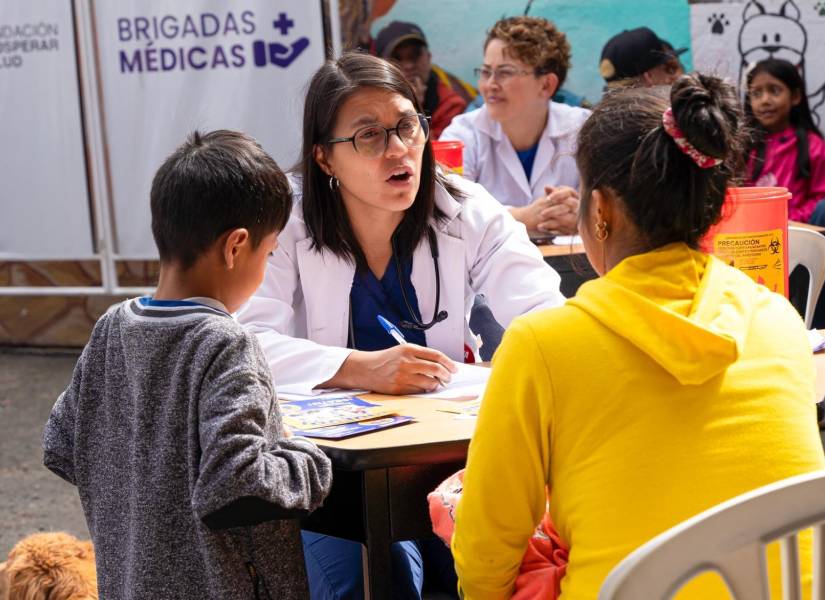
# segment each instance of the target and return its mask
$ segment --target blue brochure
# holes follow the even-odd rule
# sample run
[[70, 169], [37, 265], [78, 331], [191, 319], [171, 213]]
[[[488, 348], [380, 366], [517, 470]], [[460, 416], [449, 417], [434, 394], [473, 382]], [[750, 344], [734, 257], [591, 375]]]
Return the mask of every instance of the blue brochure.
[[293, 430], [293, 434], [309, 437], [334, 440], [347, 438], [397, 426], [406, 424], [414, 421], [413, 417], [394, 415], [363, 421], [317, 428], [309, 430]]

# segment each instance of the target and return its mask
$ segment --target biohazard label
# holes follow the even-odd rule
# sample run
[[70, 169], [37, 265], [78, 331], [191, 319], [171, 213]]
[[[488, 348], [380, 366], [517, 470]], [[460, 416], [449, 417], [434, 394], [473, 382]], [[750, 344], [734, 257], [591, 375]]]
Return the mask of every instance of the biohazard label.
[[713, 253], [716, 257], [741, 270], [758, 283], [764, 285], [773, 291], [781, 294], [785, 293], [784, 253], [783, 234], [782, 230], [769, 230], [771, 231], [728, 234], [718, 234], [714, 236]]

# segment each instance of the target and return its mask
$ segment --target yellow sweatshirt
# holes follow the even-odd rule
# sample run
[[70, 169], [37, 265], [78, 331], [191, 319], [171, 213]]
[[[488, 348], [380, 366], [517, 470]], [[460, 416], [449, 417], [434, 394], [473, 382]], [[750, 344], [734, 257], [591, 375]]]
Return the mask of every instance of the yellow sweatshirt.
[[[510, 326], [498, 351], [471, 445], [452, 546], [461, 588], [468, 600], [508, 598], [528, 539], [545, 511], [545, 485], [550, 488], [550, 514], [561, 536], [570, 546], [568, 569], [561, 586], [563, 600], [593, 600], [610, 569], [642, 543], [683, 520], [736, 495], [774, 481], [825, 467], [815, 416], [813, 362], [802, 321], [787, 301], [720, 261], [677, 243], [648, 253], [629, 257], [600, 279], [585, 284], [565, 306], [521, 317]], [[717, 574], [698, 577], [676, 598], [729, 599]]]

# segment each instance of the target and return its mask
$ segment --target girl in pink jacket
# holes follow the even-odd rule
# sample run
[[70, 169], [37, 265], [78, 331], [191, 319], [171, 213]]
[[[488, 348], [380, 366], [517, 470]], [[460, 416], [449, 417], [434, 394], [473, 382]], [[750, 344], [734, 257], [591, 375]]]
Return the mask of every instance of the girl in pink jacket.
[[825, 142], [812, 117], [805, 90], [805, 83], [796, 67], [786, 60], [768, 59], [756, 64], [747, 77], [747, 94], [745, 112], [757, 134], [748, 156], [747, 185], [785, 186], [792, 194], [788, 214], [790, 220], [825, 224], [825, 203], [814, 213], [818, 203], [825, 198]]

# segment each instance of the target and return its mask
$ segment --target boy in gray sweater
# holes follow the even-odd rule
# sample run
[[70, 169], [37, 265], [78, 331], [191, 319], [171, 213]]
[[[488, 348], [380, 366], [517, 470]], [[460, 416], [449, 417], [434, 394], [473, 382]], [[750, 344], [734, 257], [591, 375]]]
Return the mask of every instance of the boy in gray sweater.
[[283, 172], [252, 138], [238, 132], [219, 131], [193, 135], [165, 161], [155, 176], [151, 192], [152, 227], [162, 263], [156, 295], [116, 304], [98, 321], [74, 371], [71, 383], [55, 404], [44, 433], [45, 466], [77, 487], [95, 548], [100, 597], [108, 599], [287, 599], [308, 597], [298, 518], [319, 507], [331, 484], [330, 461], [310, 440], [291, 436], [283, 426], [267, 363], [256, 341], [230, 315], [257, 289], [291, 208], [291, 192]]

